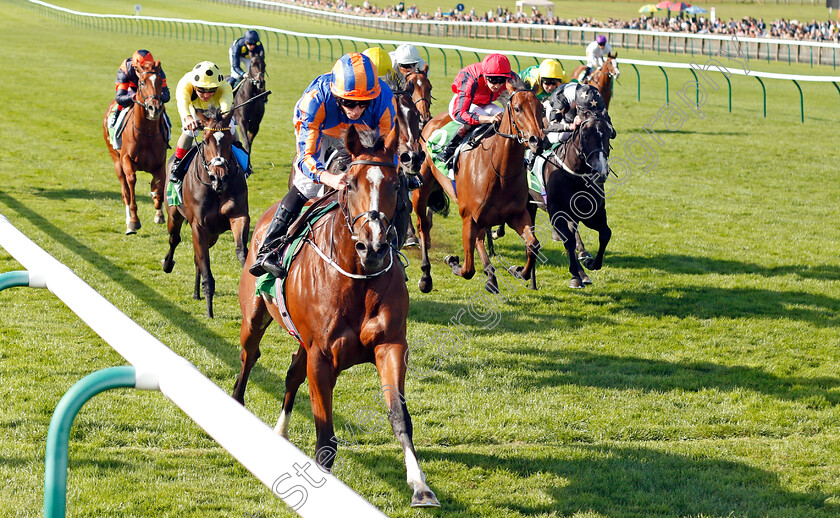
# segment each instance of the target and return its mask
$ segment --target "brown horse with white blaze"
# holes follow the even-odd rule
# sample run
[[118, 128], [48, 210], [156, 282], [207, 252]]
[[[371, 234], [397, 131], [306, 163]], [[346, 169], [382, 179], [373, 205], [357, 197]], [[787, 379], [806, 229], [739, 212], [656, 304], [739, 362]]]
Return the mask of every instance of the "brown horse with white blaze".
[[237, 257], [241, 264], [245, 263], [250, 222], [248, 207], [248, 194], [245, 174], [232, 152], [234, 138], [229, 127], [232, 113], [222, 114], [215, 108], [211, 108], [202, 113], [197, 111], [196, 116], [204, 127], [202, 140], [189, 166], [183, 181], [183, 208], [167, 205], [168, 216], [169, 250], [163, 261], [163, 270], [169, 274], [174, 266], [174, 252], [181, 240], [180, 231], [185, 218], [191, 226], [195, 266], [195, 285], [193, 299], [201, 299], [200, 286], [205, 296], [208, 317], [213, 318], [213, 298], [215, 291], [215, 281], [210, 268], [209, 250], [216, 242], [219, 235], [230, 229], [233, 233]]
[[[477, 147], [459, 155], [455, 185], [437, 169], [429, 155], [420, 170], [425, 184], [414, 192], [413, 200], [418, 219], [417, 233], [420, 241], [422, 258], [419, 288], [425, 294], [432, 289], [431, 269], [428, 254], [430, 244], [431, 214], [427, 212], [429, 196], [433, 190], [442, 188], [457, 203], [462, 221], [462, 238], [465, 255], [464, 266], [460, 265], [458, 256], [447, 256], [445, 260], [455, 274], [469, 280], [475, 274], [474, 251], [478, 250], [487, 279], [485, 287], [492, 292], [499, 292], [495, 272], [484, 245], [485, 233], [492, 226], [506, 223], [525, 239], [527, 260], [525, 267], [512, 267], [510, 272], [518, 278], [530, 279], [530, 289], [536, 289], [535, 268], [540, 245], [533, 232], [533, 222], [527, 207], [529, 196], [524, 160], [525, 151], [527, 147], [540, 154], [546, 141], [544, 130], [544, 108], [531, 90], [515, 88], [509, 81], [503, 118], [495, 132], [478, 143]], [[423, 130], [423, 137], [428, 140], [433, 132], [452, 120], [447, 112], [435, 117]]]
[[[333, 389], [340, 373], [354, 365], [367, 362], [374, 363], [381, 377], [382, 393], [389, 410], [388, 418], [404, 452], [408, 483], [413, 489], [411, 505], [417, 507], [439, 507], [435, 495], [425, 482], [425, 476], [419, 465], [413, 443], [413, 430], [404, 395], [407, 353], [406, 324], [409, 301], [403, 270], [391, 245], [392, 222], [397, 203], [398, 176], [393, 159], [397, 146], [399, 130], [396, 126], [386, 138], [370, 142], [369, 133], [361, 135], [352, 124], [346, 132], [346, 148], [352, 159], [346, 172], [346, 188], [337, 194], [338, 206], [307, 230], [303, 247], [288, 271], [285, 287], [285, 299], [289, 317], [300, 337], [300, 345], [288, 369], [283, 409], [275, 430], [287, 438], [295, 396], [301, 384], [308, 378], [311, 403], [316, 429], [316, 459], [326, 470], [333, 466], [337, 444], [333, 423]], [[267, 296], [255, 295], [256, 278], [248, 271], [276, 207], [275, 203], [258, 221], [240, 284], [242, 366], [232, 396], [243, 405], [248, 376], [260, 354], [259, 343], [272, 320], [283, 322], [278, 305]]]
[[126, 127], [122, 134], [122, 144], [119, 150], [114, 149], [110, 141], [108, 126], [108, 114], [116, 101], [111, 101], [103, 122], [104, 136], [121, 188], [122, 197], [126, 210], [126, 234], [134, 234], [142, 227], [137, 211], [136, 195], [135, 188], [137, 171], [146, 171], [152, 174], [150, 186], [156, 212], [154, 222], [161, 224], [165, 222], [162, 206], [164, 192], [167, 139], [161, 118], [165, 109], [161, 99], [163, 84], [163, 77], [160, 72], [160, 61], [143, 63], [138, 72], [139, 82], [131, 113], [127, 114]]

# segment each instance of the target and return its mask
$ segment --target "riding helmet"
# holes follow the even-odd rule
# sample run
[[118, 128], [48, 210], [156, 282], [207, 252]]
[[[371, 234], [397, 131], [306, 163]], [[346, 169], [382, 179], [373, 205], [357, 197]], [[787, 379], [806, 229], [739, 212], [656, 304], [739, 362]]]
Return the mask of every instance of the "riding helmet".
[[563, 68], [560, 62], [555, 59], [546, 59], [540, 63], [538, 71], [540, 79], [556, 79], [562, 82], [565, 76]]
[[410, 44], [402, 44], [396, 48], [394, 52], [395, 60], [399, 65], [413, 65], [418, 63], [421, 58], [418, 49]]
[[254, 30], [248, 30], [244, 36], [244, 40], [246, 44], [255, 44], [260, 42], [259, 34]]
[[482, 64], [483, 74], [486, 76], [510, 76], [511, 72], [511, 68], [510, 63], [507, 57], [501, 54], [493, 53], [495, 54], [490, 54], [483, 59]]
[[362, 52], [362, 54], [368, 57], [374, 65], [378, 76], [385, 76], [393, 70], [390, 57], [386, 51], [379, 47], [371, 47]]
[[212, 62], [208, 61], [202, 61], [196, 65], [190, 75], [190, 82], [194, 87], [207, 89], [218, 88], [224, 80], [224, 78], [218, 66]]
[[598, 35], [596, 39], [596, 41], [599, 45], [603, 45], [607, 43], [607, 39], [606, 36], [602, 35]]
[[136, 68], [141, 66], [144, 62], [155, 62], [153, 55], [149, 51], [144, 49], [140, 49], [135, 52], [132, 56], [131, 61], [132, 65]]
[[379, 79], [373, 63], [367, 56], [359, 53], [347, 53], [337, 61], [332, 69], [332, 77], [330, 83], [330, 90], [337, 97], [352, 100], [370, 100], [378, 97], [380, 93]]

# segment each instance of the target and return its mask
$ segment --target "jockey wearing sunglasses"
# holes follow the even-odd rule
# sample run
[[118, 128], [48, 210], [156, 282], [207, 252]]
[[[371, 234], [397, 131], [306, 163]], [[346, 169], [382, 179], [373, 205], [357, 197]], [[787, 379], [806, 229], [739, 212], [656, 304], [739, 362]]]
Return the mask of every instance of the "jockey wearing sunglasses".
[[276, 277], [284, 276], [279, 260], [279, 249], [285, 242], [288, 228], [297, 217], [307, 200], [316, 196], [325, 184], [329, 188], [341, 190], [345, 189], [344, 172], [335, 174], [327, 170], [325, 152], [328, 148], [343, 149], [346, 130], [353, 123], [361, 130], [375, 130], [381, 137], [390, 133], [396, 122], [396, 111], [392, 89], [378, 75], [376, 67], [368, 56], [358, 53], [349, 53], [339, 58], [330, 73], [319, 76], [308, 86], [294, 108], [294, 122], [297, 153], [293, 163], [294, 175], [293, 185], [280, 204], [267, 231], [250, 273], [256, 276], [269, 272]]
[[489, 54], [481, 62], [470, 65], [462, 69], [456, 76], [451, 88], [454, 94], [449, 104], [449, 114], [452, 119], [462, 124], [453, 138], [437, 158], [445, 163], [450, 160], [456, 148], [473, 127], [482, 124], [496, 123], [500, 122], [503, 114], [503, 108], [493, 103], [506, 88], [507, 82], [512, 76], [510, 63], [507, 57], [501, 54]]
[[[133, 53], [132, 57], [124, 60], [118, 69], [115, 84], [116, 93], [115, 98], [117, 106], [109, 115], [108, 124], [109, 129], [115, 126], [119, 116], [124, 109], [133, 105], [135, 95], [140, 81], [139, 74], [141, 67], [150, 63], [155, 64], [155, 59], [149, 50], [141, 49]], [[170, 99], [170, 91], [167, 85], [165, 74], [161, 66], [159, 70], [162, 81], [162, 92], [160, 100], [162, 104], [168, 103]]]
[[548, 100], [552, 92], [564, 83], [565, 74], [562, 66], [560, 62], [554, 59], [545, 59], [537, 66], [531, 66], [519, 73], [520, 77], [531, 89], [536, 95], [541, 102]]
[[[175, 149], [175, 160], [171, 168], [170, 177], [171, 182], [181, 182], [186, 171], [186, 167], [181, 167], [182, 161], [192, 147], [194, 138], [199, 127], [199, 122], [196, 116], [196, 112], [205, 110], [212, 106], [219, 108], [223, 112], [229, 110], [233, 102], [232, 90], [228, 82], [224, 78], [218, 66], [210, 61], [204, 61], [199, 63], [190, 71], [181, 78], [176, 89], [176, 101], [183, 128]], [[232, 135], [237, 139], [235, 130]]]
[[233, 42], [229, 50], [229, 58], [231, 70], [228, 82], [233, 86], [241, 79], [245, 76], [250, 65], [251, 58], [258, 56], [264, 59], [265, 55], [265, 49], [260, 40], [259, 34], [254, 30], [248, 30], [244, 35]]

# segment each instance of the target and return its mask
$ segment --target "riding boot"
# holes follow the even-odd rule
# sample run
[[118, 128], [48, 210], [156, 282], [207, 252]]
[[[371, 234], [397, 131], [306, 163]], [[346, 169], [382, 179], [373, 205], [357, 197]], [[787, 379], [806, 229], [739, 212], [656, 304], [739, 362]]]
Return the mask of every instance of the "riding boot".
[[183, 163], [183, 158], [176, 157], [173, 161], [170, 171], [169, 181], [172, 183], [181, 183], [185, 175], [185, 171], [181, 167], [182, 161]]
[[423, 186], [423, 182], [422, 175], [418, 174], [412, 174], [410, 173], [406, 175], [406, 182], [408, 190], [411, 191], [418, 189]]
[[449, 162], [458, 146], [461, 144], [471, 127], [467, 125], [461, 125], [452, 139], [441, 153], [437, 155], [437, 159], [449, 166]]
[[285, 196], [274, 215], [253, 264], [248, 271], [253, 275], [257, 277], [268, 272], [277, 278], [285, 278], [286, 272], [279, 262], [279, 251], [287, 241], [287, 232], [290, 226], [298, 216], [307, 199], [295, 186]]

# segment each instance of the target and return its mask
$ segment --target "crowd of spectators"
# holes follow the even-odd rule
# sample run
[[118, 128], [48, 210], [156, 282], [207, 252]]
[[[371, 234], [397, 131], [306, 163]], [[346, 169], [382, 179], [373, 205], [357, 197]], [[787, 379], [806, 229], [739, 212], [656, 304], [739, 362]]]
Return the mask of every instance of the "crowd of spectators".
[[718, 19], [713, 22], [708, 18], [697, 16], [655, 13], [651, 16], [624, 20], [608, 18], [605, 22], [583, 17], [571, 19], [544, 16], [538, 9], [531, 9], [531, 13], [514, 12], [500, 6], [494, 11], [478, 14], [474, 8], [462, 11], [444, 11], [439, 7], [432, 13], [420, 12], [416, 5], [406, 6], [403, 1], [398, 4], [380, 8], [366, 0], [359, 4], [353, 4], [344, 0], [285, 0], [289, 3], [338, 12], [392, 18], [424, 20], [447, 20], [452, 21], [510, 23], [624, 29], [637, 29], [664, 32], [683, 32], [699, 34], [719, 34], [749, 37], [761, 37], [832, 42], [840, 42], [840, 22], [813, 20], [809, 22], [780, 19], [768, 24], [762, 19], [749, 18], [724, 20]]

